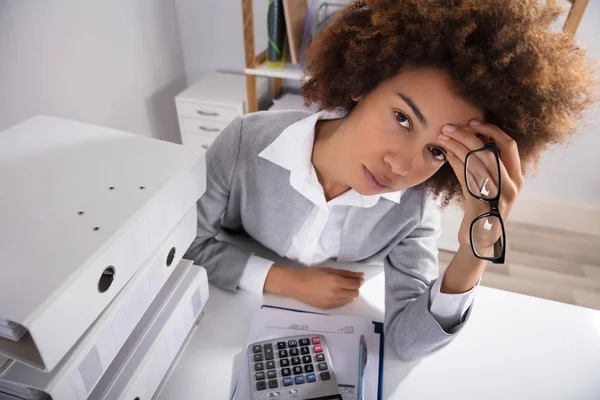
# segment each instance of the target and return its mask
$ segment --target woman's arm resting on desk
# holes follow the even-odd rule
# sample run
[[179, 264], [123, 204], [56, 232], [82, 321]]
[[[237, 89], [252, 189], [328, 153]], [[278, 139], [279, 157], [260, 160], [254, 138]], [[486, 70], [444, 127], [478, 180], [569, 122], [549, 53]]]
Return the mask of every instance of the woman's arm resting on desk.
[[[438, 253], [436, 245], [439, 231], [441, 213], [438, 206], [425, 195], [425, 189], [416, 189], [405, 193], [403, 200], [404, 204], [414, 203], [417, 210], [407, 208], [407, 218], [418, 218], [412, 231], [390, 253], [384, 261], [385, 281], [385, 330], [386, 338], [396, 350], [401, 359], [409, 361], [428, 356], [448, 344], [461, 329], [468, 318], [472, 294], [471, 290], [477, 281], [463, 292], [470, 292], [463, 294], [447, 294], [439, 292], [441, 287], [439, 280], [434, 280], [438, 275]], [[449, 321], [459, 321], [455, 325]]]
[[242, 119], [238, 117], [220, 134], [208, 150], [206, 157], [207, 188], [205, 194], [197, 201], [197, 235], [184, 257], [193, 260], [195, 264], [202, 265], [207, 271], [209, 281], [219, 287], [230, 290], [236, 290], [246, 265], [252, 254], [228, 243], [217, 240], [216, 237], [221, 230], [221, 217], [226, 210], [230, 193], [231, 182], [236, 170], [241, 137]]

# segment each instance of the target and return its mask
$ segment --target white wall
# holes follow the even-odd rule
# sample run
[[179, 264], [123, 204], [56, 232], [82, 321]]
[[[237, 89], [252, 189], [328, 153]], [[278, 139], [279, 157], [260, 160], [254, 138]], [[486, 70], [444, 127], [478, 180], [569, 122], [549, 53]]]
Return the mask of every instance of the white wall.
[[[182, 45], [188, 84], [195, 82], [208, 72], [218, 70], [243, 73], [245, 65], [241, 0], [176, 0]], [[259, 53], [267, 48], [267, 0], [253, 0], [254, 17], [255, 53]]]
[[63, 117], [173, 141], [180, 141], [173, 97], [185, 87], [185, 73], [174, 1], [164, 0], [112, 0], [92, 1], [70, 0], [43, 0], [36, 1], [0, 0], [0, 130], [40, 113]]

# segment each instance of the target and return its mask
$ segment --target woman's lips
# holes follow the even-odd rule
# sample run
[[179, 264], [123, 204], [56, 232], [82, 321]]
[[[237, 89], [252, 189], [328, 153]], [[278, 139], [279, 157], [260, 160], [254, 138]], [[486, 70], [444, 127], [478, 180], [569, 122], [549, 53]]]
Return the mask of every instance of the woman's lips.
[[382, 191], [388, 189], [388, 186], [382, 184], [373, 173], [370, 172], [367, 168], [363, 166], [364, 171], [365, 179], [368, 185], [377, 191]]

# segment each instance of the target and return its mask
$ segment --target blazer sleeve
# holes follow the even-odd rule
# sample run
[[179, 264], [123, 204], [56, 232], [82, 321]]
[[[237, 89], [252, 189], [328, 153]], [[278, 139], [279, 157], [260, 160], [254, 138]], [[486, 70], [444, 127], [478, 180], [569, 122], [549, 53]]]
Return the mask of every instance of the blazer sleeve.
[[411, 231], [389, 254], [384, 261], [385, 283], [385, 332], [387, 339], [395, 349], [402, 360], [409, 361], [419, 359], [429, 355], [449, 344], [464, 326], [470, 315], [470, 309], [466, 312], [462, 321], [448, 331], [444, 330], [430, 312], [430, 292], [438, 273], [438, 252], [436, 244], [439, 234], [441, 219], [441, 210], [426, 194], [423, 189], [419, 210], [412, 209], [410, 214], [420, 216], [419, 222]]
[[184, 257], [191, 260], [196, 264], [203, 266], [207, 271], [209, 281], [218, 287], [233, 291], [237, 290], [246, 265], [252, 254], [233, 245], [219, 240], [215, 237], [221, 232], [221, 218], [226, 210], [230, 193], [231, 184], [235, 173], [239, 155], [243, 120], [240, 116], [225, 128], [209, 148], [206, 155], [206, 168], [207, 178], [206, 191], [197, 202], [197, 231], [196, 236]]

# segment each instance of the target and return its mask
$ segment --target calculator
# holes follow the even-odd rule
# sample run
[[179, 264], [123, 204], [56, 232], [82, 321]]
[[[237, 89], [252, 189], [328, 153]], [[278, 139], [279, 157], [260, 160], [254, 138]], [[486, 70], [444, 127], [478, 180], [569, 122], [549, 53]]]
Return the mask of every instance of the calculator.
[[248, 353], [252, 400], [342, 400], [332, 365], [330, 354], [324, 336], [313, 334], [286, 337], [257, 342], [248, 346]]

